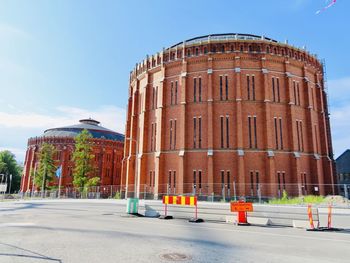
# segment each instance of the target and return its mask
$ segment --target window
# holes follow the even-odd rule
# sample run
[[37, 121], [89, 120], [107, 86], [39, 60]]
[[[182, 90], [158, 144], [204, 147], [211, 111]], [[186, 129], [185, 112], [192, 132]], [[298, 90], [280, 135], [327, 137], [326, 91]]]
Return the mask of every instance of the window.
[[282, 119], [283, 118], [279, 117], [280, 118], [274, 117], [274, 122], [275, 140], [275, 149], [283, 149], [283, 140], [282, 123]]
[[193, 170], [193, 184], [195, 188], [196, 186], [196, 170]]
[[223, 80], [223, 76], [220, 76], [220, 100], [223, 100], [223, 92], [222, 88]]
[[300, 141], [299, 125], [299, 122], [300, 121], [296, 120], [296, 126], [297, 132], [297, 136], [298, 150], [299, 152], [301, 150]]
[[[194, 142], [193, 147], [196, 148], [201, 148], [202, 136], [202, 119], [199, 115], [199, 117], [193, 117], [193, 140]], [[197, 143], [197, 118], [198, 120], [198, 146]]]
[[295, 81], [293, 81], [293, 88], [294, 100], [294, 104], [296, 105], [300, 105], [300, 94], [299, 83]]
[[246, 75], [247, 79], [247, 96], [248, 100], [255, 100], [255, 77], [254, 75], [250, 76], [251, 75]]
[[199, 97], [198, 95], [199, 98], [198, 99], [200, 103], [202, 100], [202, 83], [201, 78], [200, 76], [198, 80], [199, 82]]
[[168, 188], [171, 188], [171, 181], [172, 171], [169, 171], [168, 178]]
[[282, 119], [280, 116], [279, 121], [280, 135], [281, 150], [282, 148], [283, 150], [283, 130], [282, 126], [283, 128], [282, 123]]
[[276, 78], [277, 82], [277, 96], [278, 102], [281, 102], [280, 97], [280, 91], [279, 78]]
[[315, 135], [315, 147], [314, 147], [316, 151], [317, 154], [319, 152], [318, 147], [318, 136], [317, 129], [317, 125], [314, 125]]
[[202, 187], [202, 172], [200, 169], [198, 172], [198, 188], [201, 189]]
[[196, 148], [196, 117], [194, 117], [193, 120], [193, 147]]
[[297, 82], [297, 103], [299, 104], [296, 104], [300, 106], [301, 105], [300, 100], [300, 93], [299, 82]]
[[198, 56], [199, 55], [199, 51], [197, 47], [195, 50], [195, 55]]
[[151, 170], [149, 173], [149, 183], [151, 187], [153, 185], [153, 181], [152, 178], [153, 180], [152, 172]]
[[279, 147], [278, 138], [277, 123], [277, 117], [274, 117], [274, 123], [275, 139], [275, 149], [278, 149]]
[[275, 79], [276, 78], [272, 77], [272, 90], [273, 98], [273, 102], [276, 102], [275, 85]]
[[221, 173], [221, 180], [222, 188], [224, 188], [225, 181], [224, 177], [225, 175], [225, 171], [222, 170]]
[[240, 45], [240, 51], [243, 52], [244, 50], [243, 45]]
[[222, 54], [223, 53], [225, 52], [225, 48], [224, 45], [222, 45], [221, 50]]
[[253, 171], [250, 171], [250, 180], [251, 184], [250, 185], [251, 191], [251, 195], [253, 195], [254, 187], [254, 175]]
[[229, 116], [226, 116], [226, 147], [229, 148]]
[[174, 90], [173, 84], [175, 83], [171, 82], [171, 103], [169, 104], [173, 105], [173, 97], [174, 93], [173, 95], [174, 91], [173, 88]]
[[[255, 174], [254, 171], [250, 171], [250, 184], [251, 192], [251, 196], [253, 196], [259, 192], [259, 171], [255, 171]], [[254, 176], [255, 178], [255, 188], [254, 185]]]
[[248, 116], [248, 130], [249, 144], [249, 148], [252, 148], [252, 136], [251, 121], [251, 116]]
[[248, 128], [249, 144], [249, 148], [257, 148], [257, 120], [256, 116], [248, 116]]
[[176, 149], [176, 129], [177, 125], [175, 124], [177, 124], [177, 120], [175, 118], [174, 123], [174, 144], [173, 149]]
[[225, 79], [225, 88], [226, 96], [226, 100], [228, 100], [228, 77], [226, 74]]
[[256, 149], [257, 147], [257, 129], [256, 116], [253, 116], [254, 122], [254, 143]]
[[177, 106], [178, 102], [177, 98], [178, 96], [178, 81], [175, 81], [175, 103]]
[[203, 118], [199, 117], [198, 120], [198, 124], [199, 134], [198, 138], [199, 136], [198, 141], [198, 148], [201, 148], [202, 134], [202, 123], [201, 119]]
[[154, 123], [154, 150], [156, 150], [156, 139], [157, 127], [156, 123]]
[[279, 195], [283, 187], [283, 190], [286, 190], [285, 174], [285, 173], [286, 172], [279, 172], [278, 170], [277, 175], [278, 185]]
[[221, 126], [220, 125], [221, 129], [221, 148], [224, 148], [224, 126], [223, 128], [224, 124], [224, 118], [223, 116], [220, 117], [221, 123], [220, 122]]
[[173, 128], [173, 120], [170, 120], [170, 139], [169, 137], [170, 141], [169, 148], [172, 149], [172, 142], [173, 134], [172, 136]]
[[194, 92], [193, 94], [194, 98], [193, 96], [193, 101], [196, 102], [196, 78], [194, 78], [193, 90]]
[[204, 54], [207, 54], [207, 47], [204, 47]]
[[176, 187], [176, 171], [173, 171], [173, 186], [175, 190]]
[[156, 88], [155, 102], [155, 107], [157, 110], [158, 100], [158, 85]]
[[253, 74], [252, 79], [252, 95], [254, 101], [255, 99], [255, 77]]
[[151, 147], [150, 151], [153, 151], [153, 139], [154, 129], [154, 125], [152, 122], [151, 127]]
[[155, 105], [155, 89], [153, 86], [152, 93], [152, 109], [154, 109]]
[[303, 151], [304, 149], [303, 135], [303, 131], [302, 122], [301, 120], [296, 120], [297, 137], [298, 147], [298, 151]]
[[248, 100], [250, 100], [250, 78], [248, 74], [247, 76], [247, 92]]
[[227, 181], [228, 189], [230, 189], [230, 171], [227, 171]]

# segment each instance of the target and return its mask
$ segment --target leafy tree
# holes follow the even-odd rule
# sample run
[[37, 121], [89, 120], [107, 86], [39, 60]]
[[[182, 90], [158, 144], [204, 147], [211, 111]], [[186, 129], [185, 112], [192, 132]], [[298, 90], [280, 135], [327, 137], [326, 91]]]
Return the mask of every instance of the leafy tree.
[[48, 183], [53, 181], [55, 177], [55, 173], [57, 169], [54, 162], [54, 158], [53, 157], [56, 152], [55, 147], [52, 145], [47, 143], [43, 143], [38, 154], [39, 165], [34, 179], [35, 185], [39, 186], [43, 192], [43, 194], [47, 187]]
[[[15, 155], [9, 151], [5, 150], [0, 152], [0, 174], [4, 174], [7, 179], [6, 180], [8, 183], [8, 189], [10, 188], [9, 183], [10, 185], [10, 180], [11, 182], [11, 192], [15, 192], [19, 190], [20, 188], [20, 183], [21, 179], [22, 169], [17, 163], [15, 159]], [[12, 179], [11, 181], [10, 179], [10, 175], [12, 175]], [[4, 180], [5, 182], [5, 177]]]
[[75, 187], [85, 188], [86, 187], [98, 185], [101, 178], [97, 177], [92, 177], [95, 171], [93, 164], [94, 155], [92, 152], [91, 139], [93, 138], [91, 134], [85, 129], [75, 137], [75, 149], [73, 153], [74, 168], [73, 173], [73, 183]]

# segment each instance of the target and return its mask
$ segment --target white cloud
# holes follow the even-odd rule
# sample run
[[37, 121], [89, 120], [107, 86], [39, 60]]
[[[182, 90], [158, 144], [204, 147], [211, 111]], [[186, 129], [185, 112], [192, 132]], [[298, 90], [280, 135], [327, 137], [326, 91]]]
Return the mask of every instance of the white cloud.
[[14, 26], [6, 24], [0, 24], [0, 40], [7, 40], [11, 37], [26, 38], [24, 39], [32, 38], [32, 36], [26, 32]]
[[0, 150], [9, 150], [16, 155], [16, 159], [22, 163], [25, 157], [27, 138], [41, 135], [44, 130], [50, 128], [76, 124], [80, 119], [91, 118], [100, 121], [102, 126], [121, 133], [125, 133], [125, 123], [126, 113], [125, 109], [110, 105], [106, 105], [98, 108], [90, 110], [76, 107], [62, 106], [56, 108], [54, 112], [46, 113], [28, 112], [26, 113], [15, 109], [10, 112], [0, 112]]
[[23, 164], [23, 160], [25, 159], [26, 150], [21, 148], [2, 147], [0, 145], [0, 151], [4, 151], [7, 150], [14, 154], [17, 160], [21, 164]]
[[350, 148], [350, 137], [349, 133], [350, 129], [350, 104], [349, 106], [350, 98], [350, 77], [340, 78], [342, 79], [330, 80], [328, 83], [328, 92], [330, 100], [330, 116], [332, 132], [333, 146], [335, 157], [337, 157], [345, 151], [345, 150]]
[[12, 113], [4, 112], [0, 112], [0, 126], [11, 128], [20, 128], [24, 129], [35, 128], [40, 128], [45, 129], [67, 125], [71, 125], [77, 123], [79, 119], [88, 118], [90, 117], [101, 122], [101, 125], [124, 134], [125, 122], [125, 110], [115, 106], [108, 105], [106, 106], [102, 106], [95, 110], [89, 110], [80, 108], [65, 106], [61, 106], [56, 109], [58, 113], [52, 114], [46, 114], [31, 112], [18, 112]]
[[348, 104], [350, 100], [350, 77], [347, 77], [339, 79], [333, 80], [328, 81], [328, 91], [332, 107], [338, 107], [341, 105]]

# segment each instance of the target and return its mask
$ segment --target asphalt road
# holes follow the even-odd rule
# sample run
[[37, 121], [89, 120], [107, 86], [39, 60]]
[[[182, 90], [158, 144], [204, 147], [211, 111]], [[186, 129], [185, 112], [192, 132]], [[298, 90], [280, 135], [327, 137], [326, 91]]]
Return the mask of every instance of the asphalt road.
[[183, 262], [302, 262], [350, 262], [350, 232], [335, 233], [327, 232], [309, 232], [300, 229], [269, 227], [258, 227], [250, 226], [246, 227], [215, 223], [207, 223], [195, 224], [182, 220], [164, 220], [148, 218], [125, 217], [120, 206], [113, 201], [64, 200], [60, 201], [4, 202], [0, 202], [0, 262], [73, 262], [174, 262], [179, 259]]

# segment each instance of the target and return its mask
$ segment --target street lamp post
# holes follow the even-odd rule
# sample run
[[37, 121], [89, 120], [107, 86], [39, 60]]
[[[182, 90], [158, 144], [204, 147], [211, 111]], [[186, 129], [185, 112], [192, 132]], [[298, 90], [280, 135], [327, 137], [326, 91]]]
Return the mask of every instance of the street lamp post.
[[[138, 183], [139, 185], [138, 170], [138, 140], [137, 140], [133, 138], [127, 137], [126, 140], [130, 140], [131, 141], [136, 142], [135, 162], [135, 170], [134, 187], [134, 198], [138, 198], [139, 196], [139, 190]], [[127, 197], [128, 186], [127, 184], [126, 187], [126, 195]]]

